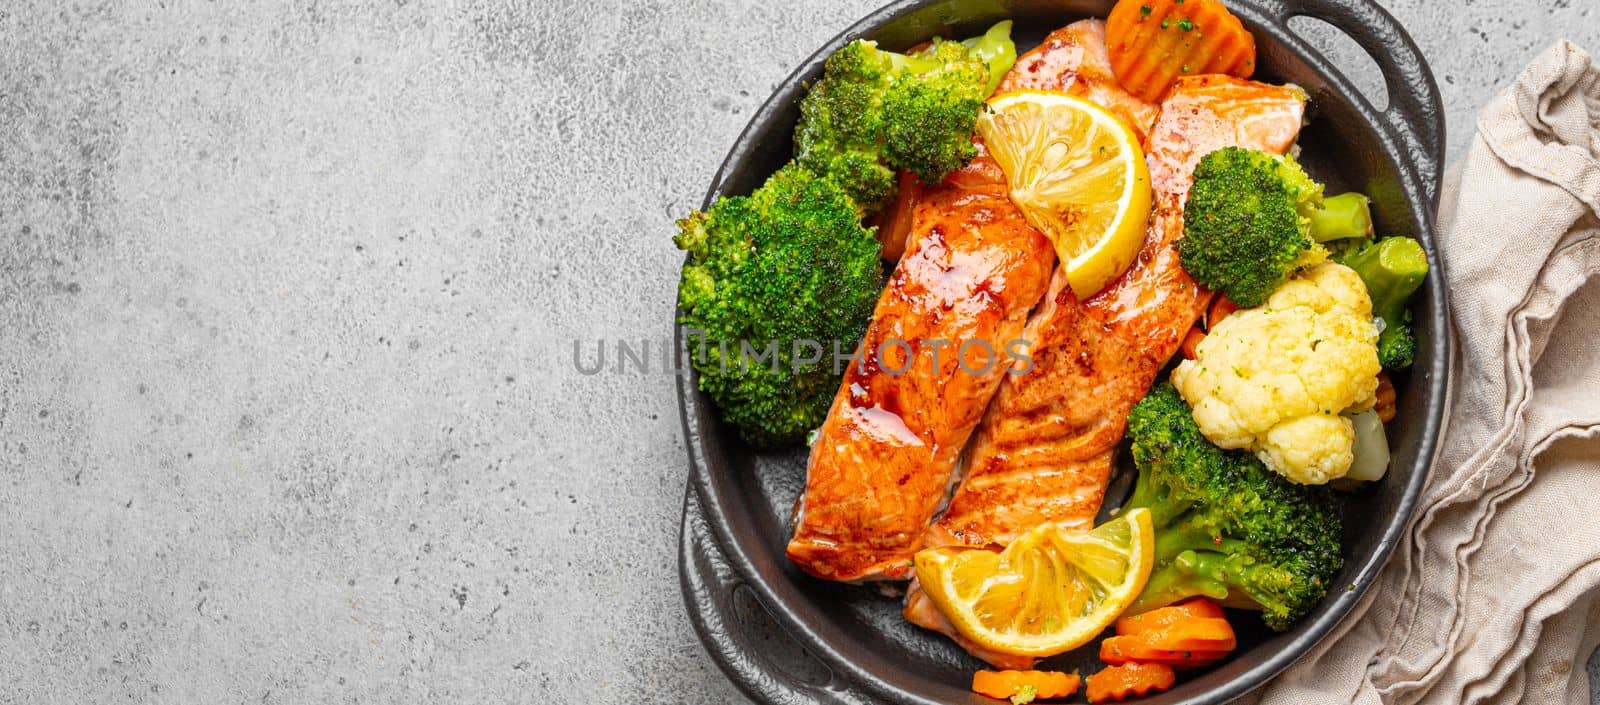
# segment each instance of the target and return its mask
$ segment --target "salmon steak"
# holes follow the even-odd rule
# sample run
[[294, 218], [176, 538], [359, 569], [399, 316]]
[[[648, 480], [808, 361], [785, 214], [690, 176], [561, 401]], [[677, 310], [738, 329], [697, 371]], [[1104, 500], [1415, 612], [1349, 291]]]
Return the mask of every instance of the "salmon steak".
[[1144, 395], [1212, 297], [1181, 268], [1175, 245], [1183, 230], [1183, 210], [1195, 166], [1209, 152], [1232, 146], [1285, 154], [1297, 137], [1304, 118], [1305, 93], [1297, 87], [1270, 85], [1218, 75], [1180, 78], [1163, 102], [1160, 117], [1147, 138], [1145, 150], [1152, 183], [1154, 209], [1142, 249], [1129, 269], [1109, 286], [1085, 301], [1077, 301], [1060, 270], [1053, 278], [1048, 296], [1028, 322], [1024, 337], [1031, 345], [1032, 370], [1006, 379], [973, 440], [967, 459], [967, 474], [943, 516], [931, 527], [928, 545], [1005, 545], [1026, 530], [1047, 521], [1090, 527], [1099, 509], [1117, 446], [1123, 436], [1129, 409]]
[[[1203, 156], [1223, 147], [1236, 146], [1283, 154], [1291, 148], [1303, 123], [1306, 96], [1299, 87], [1270, 85], [1218, 75], [1180, 78], [1162, 103], [1160, 116], [1146, 139], [1146, 155], [1154, 192], [1153, 213], [1141, 251], [1129, 269], [1105, 289], [1083, 302], [1077, 299], [1058, 268], [1045, 299], [1029, 319], [1023, 337], [1031, 342], [1032, 367], [1025, 375], [1007, 376], [976, 433], [966, 458], [967, 473], [943, 515], [929, 529], [926, 545], [1002, 546], [1041, 523], [1052, 522], [1089, 529], [1098, 513], [1130, 408], [1146, 393], [1212, 297], [1181, 268], [1175, 244], [1183, 232], [1183, 210], [1195, 167]], [[914, 583], [903, 613], [914, 624], [946, 633], [974, 655], [1002, 668], [1029, 668], [1035, 659], [989, 652], [962, 638]]]
[[1006, 343], [1020, 336], [1029, 311], [1045, 290], [1054, 262], [1054, 248], [1010, 202], [999, 166], [981, 150], [979, 157], [935, 187], [928, 188], [915, 207], [910, 242], [877, 303], [869, 326], [813, 445], [794, 534], [786, 549], [790, 559], [807, 573], [827, 580], [852, 581], [907, 578], [927, 525], [949, 490], [953, 467], [1009, 366], [1002, 362]]
[[[913, 554], [923, 547], [929, 524], [947, 498], [961, 454], [1012, 364], [1029, 315], [1047, 290], [1055, 260], [1054, 248], [1011, 203], [1004, 174], [980, 146], [979, 156], [937, 185], [921, 187], [907, 211], [912, 215], [904, 252], [877, 304], [856, 360], [849, 366], [828, 415], [811, 447], [804, 493], [797, 506], [795, 529], [786, 551], [791, 561], [811, 576], [838, 581], [897, 580], [911, 578]], [[999, 89], [1045, 88], [1089, 96], [1114, 96], [1101, 20], [1084, 20], [1057, 31], [1019, 59]], [[1154, 119], [1155, 107], [1123, 93], [1116, 98], [1130, 119]]]

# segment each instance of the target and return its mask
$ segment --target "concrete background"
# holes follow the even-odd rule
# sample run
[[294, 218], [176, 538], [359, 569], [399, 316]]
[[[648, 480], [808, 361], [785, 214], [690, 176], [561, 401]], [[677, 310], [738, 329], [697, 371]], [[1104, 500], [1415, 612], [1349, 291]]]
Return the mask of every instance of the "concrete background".
[[[673, 556], [686, 466], [670, 376], [663, 374], [577, 374], [570, 359], [573, 339], [668, 341], [679, 258], [668, 239], [754, 108], [794, 64], [878, 0], [771, 2], [631, 0], [106, 1], [14, 0], [0, 4], [0, 667], [0, 703], [588, 702], [727, 703], [741, 700], [701, 650], [681, 608]], [[1600, 48], [1600, 14], [1592, 1], [1398, 0], [1391, 7], [1424, 47], [1447, 95], [1453, 156], [1462, 153], [1475, 108], [1557, 35]], [[1337, 52], [1371, 86], [1378, 80], [1348, 49]]]

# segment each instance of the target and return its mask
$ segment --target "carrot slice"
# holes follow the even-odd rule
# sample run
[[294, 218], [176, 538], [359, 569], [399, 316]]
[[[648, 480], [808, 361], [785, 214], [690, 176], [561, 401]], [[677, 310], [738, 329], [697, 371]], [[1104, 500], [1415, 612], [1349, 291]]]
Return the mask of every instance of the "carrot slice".
[[876, 215], [877, 236], [881, 243], [881, 259], [890, 262], [897, 262], [904, 252], [911, 229], [915, 206], [921, 198], [922, 190], [920, 182], [914, 174], [908, 171], [902, 171], [898, 177], [898, 188], [892, 201]]
[[1222, 320], [1232, 313], [1238, 310], [1239, 306], [1225, 296], [1219, 293], [1211, 302], [1207, 315], [1207, 331], [1212, 330]]
[[1131, 662], [1164, 664], [1176, 668], [1192, 668], [1213, 664], [1225, 658], [1229, 652], [1225, 650], [1169, 650], [1153, 648], [1143, 634], [1111, 637], [1104, 639], [1100, 647], [1100, 659], [1107, 664], [1122, 664]]
[[[1125, 639], [1122, 644], [1141, 644], [1151, 650], [1174, 651], [1230, 651], [1236, 647], [1236, 639], [1233, 631], [1225, 619], [1209, 618], [1183, 620], [1173, 624], [1115, 638]], [[1130, 656], [1134, 660], [1141, 660], [1136, 656]]]
[[1239, 307], [1220, 293], [1215, 293], [1207, 307], [1207, 311], [1202, 324], [1196, 324], [1185, 336], [1180, 346], [1181, 352], [1186, 359], [1196, 359], [1198, 346], [1216, 325]]
[[[1221, 294], [1217, 292], [1205, 291], [1203, 288], [1199, 293], [1197, 303], [1202, 306], [1204, 311], [1209, 311], [1210, 307]], [[1196, 325], [1208, 330], [1209, 326], [1205, 320], [1204, 314], [1201, 321], [1196, 324]]]
[[1382, 422], [1387, 423], [1393, 420], [1397, 414], [1396, 397], [1396, 392], [1391, 379], [1386, 372], [1380, 372], [1378, 376], [1378, 384], [1374, 409]]
[[1158, 628], [1164, 628], [1178, 622], [1193, 619], [1222, 619], [1224, 614], [1220, 606], [1208, 599], [1199, 597], [1139, 614], [1120, 618], [1114, 623], [1117, 635], [1135, 634]]
[[1194, 326], [1188, 331], [1180, 345], [1180, 349], [1184, 358], [1192, 360], [1196, 358], [1198, 345], [1205, 339], [1207, 333], [1199, 328], [1198, 326]]
[[1175, 673], [1171, 667], [1163, 664], [1126, 663], [1122, 665], [1110, 666], [1088, 677], [1086, 681], [1086, 698], [1092, 703], [1119, 701], [1135, 696], [1142, 696], [1170, 688], [1175, 682]]
[[1120, 0], [1107, 17], [1106, 34], [1113, 71], [1124, 88], [1144, 100], [1158, 101], [1179, 76], [1213, 73], [1249, 78], [1254, 71], [1256, 48], [1253, 36], [1219, 0]]
[[1080, 681], [1079, 675], [1052, 671], [1020, 671], [1012, 670], [998, 671], [980, 670], [973, 675], [972, 690], [979, 694], [998, 699], [1019, 698], [1028, 695], [1040, 699], [1055, 699], [1068, 697], [1077, 691]]
[[1204, 598], [1197, 598], [1152, 611], [1119, 619], [1116, 624], [1117, 636], [1102, 640], [1100, 655], [1103, 662], [1115, 664], [1134, 662], [1163, 664], [1178, 667], [1193, 667], [1218, 662], [1236, 647], [1236, 636], [1218, 604]]

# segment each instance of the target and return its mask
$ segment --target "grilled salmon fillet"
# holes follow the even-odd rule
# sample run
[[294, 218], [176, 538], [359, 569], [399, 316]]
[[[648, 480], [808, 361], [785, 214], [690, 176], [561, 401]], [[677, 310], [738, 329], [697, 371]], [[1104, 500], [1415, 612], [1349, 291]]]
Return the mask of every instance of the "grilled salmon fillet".
[[1128, 410], [1145, 394], [1211, 297], [1181, 268], [1174, 245], [1183, 232], [1183, 210], [1195, 165], [1209, 152], [1232, 145], [1283, 154], [1293, 145], [1303, 121], [1305, 93], [1295, 86], [1274, 86], [1218, 75], [1181, 78], [1163, 103], [1160, 116], [1145, 142], [1153, 188], [1155, 208], [1144, 244], [1132, 267], [1108, 287], [1086, 301], [1077, 301], [1058, 270], [1046, 300], [1029, 320], [1024, 337], [1031, 341], [1032, 370], [1006, 379], [975, 437], [968, 456], [967, 475], [944, 514], [930, 530], [929, 544], [1004, 545], [1041, 522], [1053, 521], [1090, 527], [1101, 503], [1116, 447], [1124, 434]]
[[[1023, 337], [1031, 341], [1032, 367], [1026, 374], [1007, 377], [975, 436], [967, 457], [967, 474], [943, 516], [929, 530], [926, 545], [1003, 546], [1039, 523], [1050, 521], [1090, 528], [1099, 509], [1128, 411], [1146, 392], [1211, 298], [1180, 266], [1175, 245], [1183, 230], [1183, 210], [1195, 165], [1208, 153], [1229, 145], [1280, 153], [1290, 150], [1303, 123], [1305, 95], [1298, 87], [1269, 85], [1218, 75], [1181, 78], [1162, 104], [1160, 116], [1144, 142], [1154, 193], [1154, 211], [1141, 252], [1127, 272], [1089, 300], [1078, 301], [1058, 268], [1045, 299], [1028, 321]], [[914, 582], [903, 612], [909, 622], [946, 633], [975, 656], [1001, 668], [1028, 669], [1035, 659], [987, 651], [961, 637]]]
[[1044, 293], [1054, 261], [1053, 247], [1010, 202], [999, 166], [983, 150], [974, 161], [925, 193], [915, 207], [910, 243], [879, 299], [856, 360], [852, 360], [826, 420], [813, 443], [796, 528], [786, 550], [790, 559], [807, 573], [829, 580], [851, 581], [907, 578], [929, 521], [947, 493], [956, 461], [1008, 368], [1005, 345], [1019, 336], [1029, 311]]
[[[959, 457], [1006, 373], [1008, 344], [1019, 338], [1029, 312], [1045, 293], [1055, 258], [1049, 241], [1029, 225], [1009, 199], [1004, 174], [980, 147], [979, 157], [935, 187], [919, 186], [896, 210], [910, 217], [904, 253], [877, 305], [858, 359], [852, 363], [812, 449], [788, 557], [813, 576], [840, 581], [889, 580], [910, 578], [912, 555], [922, 547], [928, 524], [948, 494]], [[1001, 83], [1000, 91], [1034, 87], [1108, 98], [1148, 129], [1156, 108], [1120, 91], [1111, 80], [1102, 21], [1084, 20], [1052, 33], [1041, 45], [1022, 55]], [[956, 358], [963, 344], [969, 345], [966, 370]], [[885, 359], [873, 359], [881, 348]]]

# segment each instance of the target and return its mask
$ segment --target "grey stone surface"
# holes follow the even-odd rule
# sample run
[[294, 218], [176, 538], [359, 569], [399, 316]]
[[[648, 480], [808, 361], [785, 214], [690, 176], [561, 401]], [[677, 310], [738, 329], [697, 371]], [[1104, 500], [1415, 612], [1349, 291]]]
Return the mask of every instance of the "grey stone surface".
[[[0, 703], [584, 702], [725, 703], [741, 700], [700, 648], [680, 604], [673, 556], [686, 466], [670, 376], [657, 373], [578, 374], [571, 361], [572, 340], [667, 341], [679, 256], [668, 239], [750, 113], [794, 64], [877, 1], [431, 0], [232, 2], [12, 0], [0, 5], [0, 639]], [[1424, 47], [1447, 94], [1453, 156], [1466, 144], [1474, 108], [1557, 35], [1600, 48], [1600, 15], [1592, 1], [1405, 0], [1392, 7]]]

